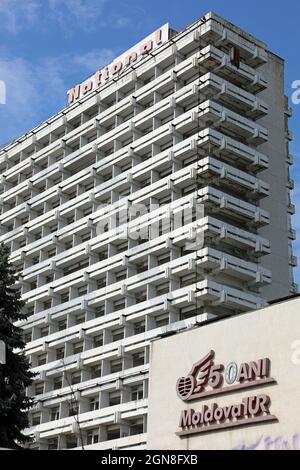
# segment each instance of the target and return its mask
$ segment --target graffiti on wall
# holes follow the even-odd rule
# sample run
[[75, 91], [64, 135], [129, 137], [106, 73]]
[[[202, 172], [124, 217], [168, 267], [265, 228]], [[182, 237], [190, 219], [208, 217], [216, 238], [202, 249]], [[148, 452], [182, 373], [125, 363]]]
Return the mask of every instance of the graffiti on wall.
[[300, 450], [300, 433], [296, 433], [290, 437], [280, 436], [273, 437], [266, 435], [268, 436], [262, 436], [258, 438], [255, 442], [249, 444], [243, 443], [233, 448], [233, 450], [237, 450], [242, 451], [240, 450], [249, 451], [254, 450], [277, 451], [281, 451], [288, 450], [286, 451], [296, 450]]

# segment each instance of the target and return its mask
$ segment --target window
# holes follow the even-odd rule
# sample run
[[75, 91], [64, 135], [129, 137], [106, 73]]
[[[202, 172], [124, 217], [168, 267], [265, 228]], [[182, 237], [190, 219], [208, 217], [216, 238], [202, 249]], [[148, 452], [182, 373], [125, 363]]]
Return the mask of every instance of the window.
[[86, 286], [88, 285], [85, 285], [78, 288], [78, 295], [81, 296], [87, 294], [88, 287]]
[[34, 307], [29, 307], [27, 310], [27, 316], [35, 315], [34, 314]]
[[62, 378], [60, 375], [59, 377], [55, 377], [53, 380], [53, 389], [56, 390], [61, 389], [62, 387]]
[[47, 358], [47, 354], [42, 354], [38, 356], [38, 366], [40, 366], [46, 364]]
[[54, 279], [54, 275], [52, 274], [45, 277], [47, 278], [45, 279], [47, 284], [53, 281]]
[[117, 273], [116, 274], [116, 282], [119, 282], [127, 278], [127, 270], [125, 269], [121, 271]]
[[58, 438], [53, 438], [48, 440], [48, 450], [57, 450], [58, 448]]
[[105, 306], [103, 305], [104, 306], [97, 307], [95, 310], [95, 318], [103, 317], [105, 314]]
[[58, 331], [62, 331], [66, 329], [67, 327], [67, 320], [65, 319], [66, 320], [62, 320], [58, 322]]
[[77, 446], [77, 437], [74, 435], [70, 435], [66, 436], [66, 448], [69, 449], [76, 448]]
[[[94, 183], [93, 181], [89, 183], [84, 186], [84, 189], [86, 192], [89, 191], [94, 188]], [[93, 137], [93, 141], [95, 138], [96, 137]]]
[[32, 414], [32, 426], [35, 426], [40, 425], [41, 421], [41, 414], [39, 413], [36, 413]]
[[81, 241], [84, 242], [85, 242], [91, 239], [91, 234], [89, 233], [87, 233], [81, 236]]
[[99, 442], [99, 432], [97, 428], [96, 430], [92, 430], [88, 431], [87, 436], [87, 445], [90, 445], [95, 444]]
[[86, 259], [79, 262], [69, 266], [65, 267], [63, 271], [64, 275], [67, 275], [89, 266], [89, 261], [90, 260]]
[[47, 253], [47, 257], [49, 258], [53, 258], [52, 257], [56, 256], [56, 248], [51, 250], [50, 249]]
[[131, 388], [131, 400], [134, 401], [140, 400], [144, 398], [143, 385], [141, 384], [139, 385], [137, 385]]
[[145, 354], [143, 350], [142, 352], [136, 353], [132, 355], [133, 367], [137, 367], [143, 365], [144, 365], [145, 361]]
[[112, 340], [113, 342], [122, 340], [124, 337], [124, 330], [125, 329], [122, 328], [112, 331]]
[[103, 334], [99, 334], [101, 335], [94, 336], [93, 341], [93, 347], [95, 348], [103, 346]]
[[99, 397], [95, 397], [90, 400], [90, 411], [95, 411], [99, 409], [100, 405], [99, 401]]
[[65, 303], [69, 301], [69, 292], [65, 292], [67, 293], [63, 293], [61, 296], [61, 303]]
[[83, 352], [83, 341], [79, 341], [81, 342], [75, 343], [73, 345], [73, 352], [74, 354], [78, 354]]
[[37, 282], [35, 281], [31, 283], [30, 286], [30, 290], [35, 290], [37, 287]]
[[89, 215], [92, 214], [93, 210], [92, 211], [92, 207], [87, 207], [89, 208], [85, 208], [83, 211], [83, 215], [84, 217]]
[[73, 242], [71, 241], [69, 241], [65, 243], [65, 249], [67, 250], [71, 250], [69, 249], [73, 248]]
[[91, 368], [91, 373], [92, 379], [95, 379], [101, 377], [102, 373], [102, 369], [101, 364], [96, 365]]
[[75, 323], [76, 325], [81, 324], [85, 322], [85, 314], [79, 314], [81, 315], [76, 315], [75, 318]]
[[54, 225], [53, 225], [49, 227], [50, 233], [53, 233], [57, 231], [58, 229], [58, 225], [56, 224]]
[[60, 419], [60, 411], [59, 407], [55, 407], [57, 408], [52, 408], [51, 411], [51, 415], [50, 419], [51, 421], [55, 421]]
[[130, 425], [130, 435], [134, 435], [143, 434], [144, 432], [143, 420], [141, 419], [139, 420], [133, 421]]
[[157, 262], [158, 266], [165, 264], [169, 262], [170, 262], [170, 253], [167, 253], [157, 256]]
[[39, 395], [44, 393], [44, 383], [42, 382], [38, 383], [36, 383], [35, 386], [35, 395]]
[[120, 428], [108, 427], [107, 430], [107, 440], [119, 439], [120, 437]]
[[65, 354], [64, 347], [57, 349], [56, 352], [56, 360], [60, 360], [64, 358]]
[[169, 325], [169, 316], [168, 314], [164, 314], [156, 317], [156, 327], [162, 327], [168, 325]]
[[115, 406], [121, 403], [121, 393], [119, 392], [112, 392], [110, 393], [109, 394], [109, 406]]
[[137, 264], [136, 266], [137, 274], [140, 274], [148, 270], [148, 262], [147, 260], [142, 263]]
[[103, 277], [105, 278], [97, 279], [97, 289], [100, 289], [106, 287], [106, 277]]
[[197, 282], [196, 279], [196, 275], [197, 274], [193, 273], [181, 277], [180, 280], [180, 287], [185, 287]]
[[122, 371], [122, 359], [115, 359], [117, 360], [112, 360], [110, 364], [111, 373], [116, 373]]
[[137, 292], [135, 295], [135, 299], [137, 304], [140, 303], [141, 303], [147, 300], [147, 295], [146, 291], [141, 291], [143, 292]]
[[76, 405], [70, 404], [69, 409], [69, 417], [72, 416], [76, 416], [78, 413], [78, 406]]
[[44, 310], [46, 310], [50, 309], [52, 305], [52, 301], [50, 300], [46, 302], [44, 302], [43, 307]]
[[26, 343], [28, 343], [32, 341], [32, 333], [30, 330], [30, 332], [25, 334], [24, 337], [25, 344]]
[[181, 309], [180, 310], [180, 320], [187, 320], [185, 319], [196, 317], [198, 314], [199, 316], [199, 311], [196, 310], [191, 307], [186, 307]]
[[135, 335], [140, 334], [145, 332], [145, 320], [138, 322], [134, 324], [134, 333]]
[[121, 300], [117, 300], [113, 302], [113, 310], [116, 311], [121, 310], [125, 308], [125, 299], [119, 299]]
[[71, 375], [71, 384], [73, 385], [77, 384], [81, 382], [81, 371], [76, 371], [78, 372], [73, 372]]
[[156, 287], [156, 292], [158, 296], [160, 295], [167, 294], [169, 291], [169, 281], [166, 282], [161, 284]]
[[106, 260], [108, 257], [108, 251], [106, 250], [104, 251], [99, 253], [99, 261]]
[[40, 337], [44, 337], [48, 336], [49, 332], [49, 327], [47, 326], [40, 329]]

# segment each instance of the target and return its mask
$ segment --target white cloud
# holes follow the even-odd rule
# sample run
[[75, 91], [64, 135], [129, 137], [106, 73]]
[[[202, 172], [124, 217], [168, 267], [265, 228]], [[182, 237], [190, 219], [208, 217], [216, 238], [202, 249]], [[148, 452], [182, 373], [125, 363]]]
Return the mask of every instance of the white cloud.
[[0, 106], [0, 147], [8, 141], [29, 131], [36, 125], [64, 107], [66, 103], [67, 90], [74, 85], [77, 77], [79, 82], [82, 81], [99, 68], [110, 62], [116, 54], [112, 50], [104, 49], [98, 49], [84, 55], [63, 55], [56, 57], [49, 57], [41, 60], [36, 64], [30, 62], [20, 58], [12, 58], [0, 53], [0, 67], [1, 79], [6, 83], [6, 104]]
[[73, 58], [73, 63], [80, 66], [88, 72], [92, 73], [97, 70], [112, 62], [116, 55], [114, 51], [110, 49], [103, 49], [99, 50], [93, 50], [85, 54], [79, 55]]
[[128, 17], [121, 17], [117, 18], [117, 19], [115, 23], [115, 27], [118, 28], [122, 28], [128, 25], [130, 21]]
[[54, 14], [54, 18], [58, 21], [60, 25], [66, 32], [70, 31], [70, 25], [72, 28], [80, 26], [80, 28], [86, 30], [86, 29], [90, 30], [97, 26], [97, 27], [106, 25], [103, 19], [103, 9], [108, 0], [48, 0], [50, 9]]
[[15, 34], [21, 29], [29, 26], [37, 20], [38, 16], [38, 10], [40, 6], [40, 0], [0, 0], [0, 15], [1, 27], [5, 30], [10, 33]]

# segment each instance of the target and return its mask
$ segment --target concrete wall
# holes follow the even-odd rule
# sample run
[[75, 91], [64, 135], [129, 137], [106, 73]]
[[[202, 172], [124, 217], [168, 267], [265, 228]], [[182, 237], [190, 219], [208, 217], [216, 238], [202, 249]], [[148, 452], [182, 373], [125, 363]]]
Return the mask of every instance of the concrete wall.
[[[261, 449], [288, 448], [300, 448], [300, 403], [299, 399], [300, 379], [300, 323], [299, 319], [300, 297], [290, 301], [248, 314], [206, 326], [154, 342], [152, 344], [150, 368], [151, 373], [150, 382], [148, 444], [149, 449], [173, 449], [187, 450], [257, 448]], [[238, 364], [257, 360], [267, 357], [271, 360], [271, 376], [277, 383], [270, 385], [218, 396], [185, 403], [177, 397], [176, 386], [178, 378], [188, 375], [193, 365], [211, 350], [216, 350], [215, 363], [226, 365], [234, 360]], [[278, 418], [278, 422], [245, 426], [232, 430], [226, 430], [180, 438], [174, 434], [180, 430], [178, 426], [181, 412], [191, 408], [200, 412], [203, 404], [210, 405], [215, 402], [221, 407], [240, 403], [243, 398], [255, 396], [265, 394], [271, 397], [270, 413]]]
[[260, 235], [270, 240], [271, 244], [271, 254], [262, 259], [262, 265], [272, 271], [272, 284], [262, 289], [262, 296], [270, 301], [285, 297], [290, 295], [291, 281], [291, 270], [289, 266], [290, 253], [289, 249], [287, 217], [288, 191], [287, 187], [288, 173], [286, 137], [285, 118], [284, 112], [285, 108], [284, 85], [284, 62], [278, 57], [269, 52], [269, 60], [267, 64], [261, 67], [260, 71], [268, 82], [268, 88], [259, 95], [269, 105], [269, 114], [258, 122], [269, 130], [269, 142], [259, 147], [260, 151], [269, 156], [269, 168], [260, 174], [261, 178], [270, 184], [270, 196], [261, 202], [260, 207], [270, 212], [270, 224], [259, 231]]

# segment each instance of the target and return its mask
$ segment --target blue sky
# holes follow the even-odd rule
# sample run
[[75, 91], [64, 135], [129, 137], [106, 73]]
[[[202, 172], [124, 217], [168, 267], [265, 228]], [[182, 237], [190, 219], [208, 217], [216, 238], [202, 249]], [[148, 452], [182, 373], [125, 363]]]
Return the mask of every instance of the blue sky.
[[[0, 104], [0, 146], [30, 129], [65, 106], [66, 98], [66, 91], [75, 84], [80, 82], [163, 24], [168, 21], [174, 29], [180, 29], [209, 11], [213, 11], [252, 33], [267, 43], [270, 49], [286, 59], [286, 92], [290, 97], [292, 92], [291, 85], [294, 80], [300, 80], [300, 69], [298, 53], [298, 45], [300, 41], [300, 30], [299, 26], [300, 6], [295, 0], [253, 0], [246, 2], [233, 0], [120, 0], [0, 0], [0, 79], [7, 83], [7, 102], [5, 106]], [[293, 200], [300, 209], [300, 105], [293, 105], [294, 116], [290, 123], [290, 127], [294, 134], [294, 141], [290, 147], [295, 159], [293, 176], [296, 181], [296, 188], [293, 195]], [[293, 224], [299, 233], [299, 239], [295, 244], [295, 252], [300, 257], [300, 215], [295, 215]], [[300, 283], [300, 267], [297, 271], [297, 279]]]

